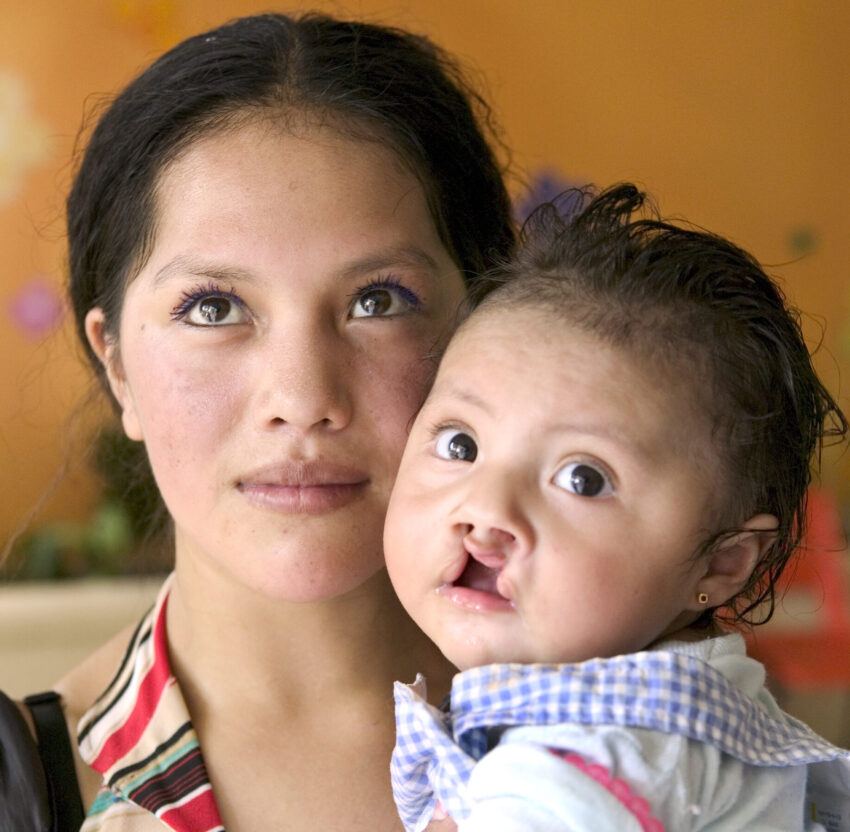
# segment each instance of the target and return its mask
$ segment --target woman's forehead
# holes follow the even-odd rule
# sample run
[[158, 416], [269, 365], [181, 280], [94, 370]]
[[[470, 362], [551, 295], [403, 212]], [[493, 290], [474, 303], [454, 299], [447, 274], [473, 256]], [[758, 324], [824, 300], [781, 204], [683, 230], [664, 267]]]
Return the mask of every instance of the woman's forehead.
[[393, 153], [377, 143], [356, 141], [326, 127], [298, 134], [272, 129], [265, 123], [251, 124], [195, 142], [162, 173], [156, 192], [156, 244], [168, 235], [198, 236], [204, 245], [215, 249], [221, 241], [239, 233], [261, 245], [291, 235], [288, 243], [293, 249], [306, 244], [305, 225], [312, 238], [324, 231], [327, 236], [338, 235], [337, 248], [354, 247], [357, 237], [367, 232], [383, 239], [382, 247], [403, 247], [405, 234], [432, 244], [438, 239], [420, 182], [398, 163]]

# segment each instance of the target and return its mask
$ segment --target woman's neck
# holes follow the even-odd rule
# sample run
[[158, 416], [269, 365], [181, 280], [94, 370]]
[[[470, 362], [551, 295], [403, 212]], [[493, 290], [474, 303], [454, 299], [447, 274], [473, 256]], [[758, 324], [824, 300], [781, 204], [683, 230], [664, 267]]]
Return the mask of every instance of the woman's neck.
[[172, 668], [180, 683], [195, 722], [233, 707], [254, 707], [265, 713], [282, 708], [325, 708], [338, 697], [376, 696], [385, 701], [390, 697], [392, 680], [412, 681], [418, 671], [429, 677], [429, 690], [437, 701], [449, 688], [453, 669], [405, 613], [394, 594], [384, 569], [379, 571], [358, 588], [341, 597], [310, 603], [289, 603], [273, 599], [234, 582], [229, 576], [200, 574], [190, 568], [182, 569], [179, 561], [167, 611], [168, 639]]
[[412, 680], [416, 672], [425, 672], [436, 700], [448, 691], [453, 669], [401, 609], [383, 569], [347, 595], [320, 602], [295, 604], [277, 601], [235, 583], [230, 576], [196, 575], [178, 563], [167, 610], [168, 639], [172, 669], [179, 681], [201, 746], [224, 826], [235, 831], [265, 828], [314, 829], [340, 828], [340, 806], [345, 806], [344, 828], [401, 829], [389, 786], [389, 761], [395, 735], [392, 688], [394, 679]]

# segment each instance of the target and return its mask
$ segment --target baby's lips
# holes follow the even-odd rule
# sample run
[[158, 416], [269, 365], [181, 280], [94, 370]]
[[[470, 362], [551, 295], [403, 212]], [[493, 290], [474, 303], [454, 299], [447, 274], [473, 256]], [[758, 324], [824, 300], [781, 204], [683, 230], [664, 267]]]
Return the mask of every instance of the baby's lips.
[[467, 553], [473, 558], [481, 564], [491, 569], [500, 570], [504, 567], [507, 560], [507, 555], [503, 549], [497, 547], [484, 545], [473, 538], [470, 534], [464, 538], [464, 545]]
[[458, 541], [457, 550], [454, 554], [452, 561], [445, 569], [441, 571], [439, 577], [441, 584], [445, 586], [454, 584], [460, 578], [467, 566], [470, 555]]

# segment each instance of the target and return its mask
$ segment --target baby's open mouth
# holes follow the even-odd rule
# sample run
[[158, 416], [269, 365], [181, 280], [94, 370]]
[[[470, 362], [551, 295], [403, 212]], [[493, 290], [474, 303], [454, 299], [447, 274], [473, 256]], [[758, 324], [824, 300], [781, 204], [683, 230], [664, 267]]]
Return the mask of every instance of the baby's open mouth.
[[467, 588], [502, 597], [497, 588], [497, 579], [502, 569], [489, 567], [469, 555], [465, 568], [453, 585], [459, 587]]
[[512, 611], [516, 608], [513, 599], [504, 593], [512, 592], [502, 576], [506, 558], [501, 552], [472, 552], [467, 549], [462, 571], [455, 580], [447, 583], [438, 588], [438, 592], [459, 606], [477, 613], [503, 613]]

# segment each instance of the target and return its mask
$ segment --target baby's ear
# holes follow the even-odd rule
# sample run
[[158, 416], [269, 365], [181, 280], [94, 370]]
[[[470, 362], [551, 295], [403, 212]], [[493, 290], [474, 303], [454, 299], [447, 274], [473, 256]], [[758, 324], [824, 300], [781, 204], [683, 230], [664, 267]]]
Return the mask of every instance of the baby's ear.
[[[706, 605], [712, 607], [720, 606], [736, 595], [743, 589], [761, 558], [776, 539], [776, 533], [779, 524], [776, 516], [765, 514], [758, 514], [742, 524], [741, 531], [725, 540], [710, 554], [706, 571], [697, 584], [694, 609], [704, 609]], [[707, 596], [707, 601], [702, 603], [698, 600], [701, 595]]]

